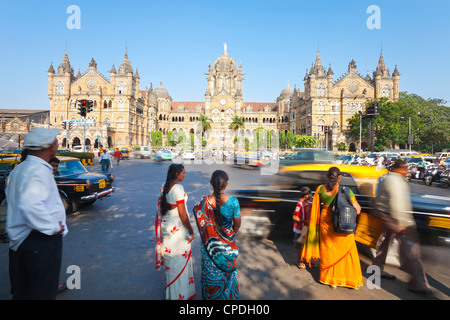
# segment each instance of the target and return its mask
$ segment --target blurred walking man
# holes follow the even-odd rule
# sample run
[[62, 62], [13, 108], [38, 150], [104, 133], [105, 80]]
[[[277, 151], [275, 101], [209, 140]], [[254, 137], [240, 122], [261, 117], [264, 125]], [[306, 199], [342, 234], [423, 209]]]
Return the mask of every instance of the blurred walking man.
[[395, 276], [389, 274], [383, 271], [388, 249], [393, 239], [396, 237], [400, 245], [400, 257], [411, 277], [408, 287], [408, 290], [428, 294], [432, 294], [426, 277], [420, 254], [420, 247], [417, 240], [417, 232], [414, 218], [412, 212], [412, 207], [409, 186], [405, 179], [407, 172], [407, 167], [403, 161], [396, 159], [392, 167], [392, 172], [383, 178], [378, 186], [377, 194], [374, 205], [378, 217], [384, 222], [386, 231], [385, 238], [378, 248], [376, 255], [373, 261], [373, 265], [377, 265], [381, 271], [381, 277], [389, 279], [395, 279]]
[[9, 268], [13, 299], [55, 299], [59, 281], [62, 253], [62, 236], [67, 235], [66, 217], [64, 207], [61, 200], [53, 174], [53, 168], [48, 162], [56, 153], [58, 146], [56, 138], [59, 130], [38, 128], [30, 131], [24, 138], [24, 145], [29, 149], [29, 153], [25, 161], [18, 165], [10, 174], [6, 192], [8, 206], [7, 213], [7, 230], [10, 240], [9, 261]]

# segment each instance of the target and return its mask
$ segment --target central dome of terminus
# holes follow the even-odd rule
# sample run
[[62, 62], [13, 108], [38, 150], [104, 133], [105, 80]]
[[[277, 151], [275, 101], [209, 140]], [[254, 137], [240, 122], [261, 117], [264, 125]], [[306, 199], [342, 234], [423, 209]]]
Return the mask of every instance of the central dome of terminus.
[[219, 72], [227, 72], [239, 70], [236, 62], [232, 57], [228, 55], [227, 50], [227, 46], [228, 45], [224, 44], [224, 52], [222, 56], [216, 59], [216, 60], [213, 65], [213, 69]]

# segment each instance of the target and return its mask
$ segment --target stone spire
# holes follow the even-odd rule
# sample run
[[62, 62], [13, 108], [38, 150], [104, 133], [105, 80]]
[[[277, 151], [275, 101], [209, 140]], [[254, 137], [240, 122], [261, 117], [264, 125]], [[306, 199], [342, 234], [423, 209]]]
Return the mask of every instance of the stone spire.
[[329, 76], [332, 75], [330, 76], [334, 75], [334, 71], [333, 73], [331, 66], [331, 62], [329, 65], [329, 70], [328, 68], [327, 75]]
[[48, 73], [53, 73], [54, 75], [55, 71], [53, 67], [52, 62], [51, 60], [51, 64], [48, 70]]
[[374, 77], [380, 75], [382, 76], [387, 74], [388, 70], [387, 70], [383, 55], [383, 51], [381, 51], [380, 57], [378, 62], [377, 67], [374, 73]]
[[127, 48], [125, 51], [125, 54], [121, 65], [119, 66], [118, 73], [121, 74], [133, 73], [133, 69], [130, 62], [128, 58], [127, 52]]
[[113, 63], [113, 64], [110, 70], [110, 73], [112, 73], [116, 74], [117, 73], [114, 62]]
[[326, 75], [326, 72], [322, 65], [320, 56], [320, 52], [318, 49], [316, 59], [313, 67], [311, 71], [317, 76], [320, 77], [322, 77]]
[[392, 75], [392, 76], [396, 76], [396, 77], [400, 76], [400, 74], [397, 68], [397, 65], [395, 65], [395, 69]]
[[58, 68], [58, 73], [73, 73], [73, 69], [71, 67], [70, 62], [68, 57], [67, 48], [65, 51], [65, 54], [62, 62]]
[[97, 64], [95, 60], [93, 59], [95, 58], [92, 58], [89, 64], [89, 69], [95, 69], [96, 71], [97, 67]]

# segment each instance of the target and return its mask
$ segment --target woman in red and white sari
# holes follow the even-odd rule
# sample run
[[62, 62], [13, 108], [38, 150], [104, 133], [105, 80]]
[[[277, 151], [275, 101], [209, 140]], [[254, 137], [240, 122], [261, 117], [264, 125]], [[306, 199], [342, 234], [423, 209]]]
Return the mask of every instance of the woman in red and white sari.
[[193, 231], [186, 208], [187, 197], [182, 185], [178, 183], [183, 181], [185, 174], [184, 166], [180, 164], [171, 164], [168, 171], [166, 183], [161, 187], [158, 203], [155, 223], [156, 243], [156, 269], [159, 270], [163, 265], [165, 269], [165, 296], [166, 300], [188, 300], [194, 298], [195, 294], [195, 287], [193, 273], [191, 243], [193, 239]]

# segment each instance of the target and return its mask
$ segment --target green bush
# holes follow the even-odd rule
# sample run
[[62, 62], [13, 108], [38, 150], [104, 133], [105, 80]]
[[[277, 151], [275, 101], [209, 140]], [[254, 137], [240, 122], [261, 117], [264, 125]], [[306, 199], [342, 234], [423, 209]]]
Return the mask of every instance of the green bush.
[[73, 157], [77, 158], [81, 160], [82, 159], [93, 159], [94, 157], [94, 153], [86, 152], [63, 152], [65, 153], [60, 153], [57, 155], [62, 156]]

